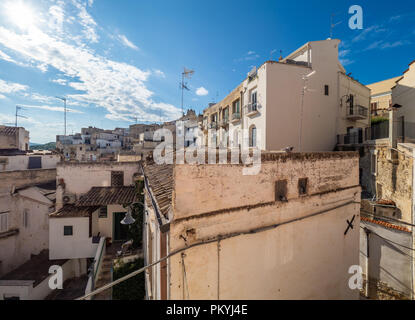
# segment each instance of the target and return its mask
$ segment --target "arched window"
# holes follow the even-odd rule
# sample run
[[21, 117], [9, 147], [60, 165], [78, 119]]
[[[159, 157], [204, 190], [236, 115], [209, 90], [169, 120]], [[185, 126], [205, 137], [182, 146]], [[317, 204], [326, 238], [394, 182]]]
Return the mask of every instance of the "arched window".
[[257, 137], [257, 131], [255, 125], [252, 125], [249, 130], [249, 147], [256, 147]]

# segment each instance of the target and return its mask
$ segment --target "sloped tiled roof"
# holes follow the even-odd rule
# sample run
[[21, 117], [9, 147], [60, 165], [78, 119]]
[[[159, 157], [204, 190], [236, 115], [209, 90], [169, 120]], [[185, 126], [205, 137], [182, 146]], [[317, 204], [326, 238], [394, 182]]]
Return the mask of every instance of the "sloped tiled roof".
[[409, 233], [411, 232], [408, 228], [400, 226], [383, 221], [379, 220], [376, 220], [364, 217], [361, 217], [361, 220], [367, 222], [380, 225], [390, 229], [393, 229], [406, 232]]
[[79, 217], [88, 217], [95, 211], [100, 207], [98, 206], [89, 206], [81, 207], [73, 205], [65, 205], [65, 206], [56, 212], [49, 215], [50, 217], [55, 218], [60, 218]]
[[102, 206], [114, 204], [124, 205], [126, 204], [130, 204], [137, 200], [137, 192], [134, 186], [125, 186], [121, 187], [93, 187], [89, 192], [84, 195], [77, 201], [76, 206]]
[[144, 173], [153, 194], [156, 199], [158, 207], [160, 208], [162, 214], [167, 218], [170, 209], [172, 205], [173, 179], [173, 165], [163, 165], [152, 164], [144, 166]]
[[384, 93], [390, 92], [393, 86], [394, 87], [396, 85], [396, 81], [400, 79], [401, 77], [402, 76], [398, 77], [397, 77], [389, 79], [375, 83], [367, 85], [368, 88], [371, 89], [371, 96], [372, 96]]

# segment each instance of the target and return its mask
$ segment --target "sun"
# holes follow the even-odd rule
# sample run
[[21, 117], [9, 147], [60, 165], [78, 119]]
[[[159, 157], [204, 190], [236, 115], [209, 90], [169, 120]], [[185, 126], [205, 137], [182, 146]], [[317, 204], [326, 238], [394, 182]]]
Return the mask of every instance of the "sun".
[[13, 22], [16, 26], [22, 29], [28, 29], [34, 26], [35, 20], [35, 15], [32, 8], [26, 4], [21, 1], [17, 0], [18, 1], [11, 1], [7, 3], [5, 7], [6, 9], [6, 14], [12, 23]]

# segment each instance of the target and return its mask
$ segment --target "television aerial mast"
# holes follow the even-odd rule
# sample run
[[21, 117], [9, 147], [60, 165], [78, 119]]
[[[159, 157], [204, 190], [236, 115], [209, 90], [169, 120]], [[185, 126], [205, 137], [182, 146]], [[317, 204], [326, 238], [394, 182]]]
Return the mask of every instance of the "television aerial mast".
[[27, 119], [28, 118], [22, 115], [19, 115], [19, 111], [21, 110], [25, 110], [26, 109], [21, 106], [17, 105], [16, 104], [15, 120], [15, 127], [17, 127], [18, 123], [18, 118], [23, 118]]
[[181, 106], [182, 116], [184, 116], [184, 104], [183, 106], [184, 98], [184, 90], [190, 91], [190, 90], [187, 85], [188, 84], [184, 82], [185, 79], [189, 79], [193, 76], [194, 72], [194, 70], [188, 69], [184, 67], [184, 71], [182, 73], [182, 79], [180, 85], [182, 94], [181, 99]]

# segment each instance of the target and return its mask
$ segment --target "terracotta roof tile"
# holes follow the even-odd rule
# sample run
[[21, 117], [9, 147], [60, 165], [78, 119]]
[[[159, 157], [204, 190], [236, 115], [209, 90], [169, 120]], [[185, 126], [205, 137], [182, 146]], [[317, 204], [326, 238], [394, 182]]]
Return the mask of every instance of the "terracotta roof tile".
[[56, 212], [53, 213], [49, 215], [52, 218], [58, 218], [79, 217], [88, 217], [95, 211], [100, 207], [98, 206], [92, 206], [94, 207], [89, 206], [85, 207], [81, 207], [73, 205], [65, 205], [65, 206]]
[[374, 220], [369, 218], [363, 217], [361, 217], [361, 220], [364, 221], [376, 224], [383, 226], [387, 228], [393, 229], [406, 232], [411, 233], [411, 232], [408, 228], [395, 225], [384, 221], [378, 220]]
[[122, 187], [93, 187], [89, 192], [84, 195], [77, 201], [76, 206], [103, 206], [113, 204], [117, 204], [121, 205], [130, 204], [137, 200], [137, 194], [136, 190], [134, 186], [124, 186]]
[[162, 214], [167, 218], [170, 209], [172, 205], [173, 179], [173, 165], [162, 165], [153, 164], [144, 166], [144, 174], [147, 179], [148, 183], [160, 209]]

